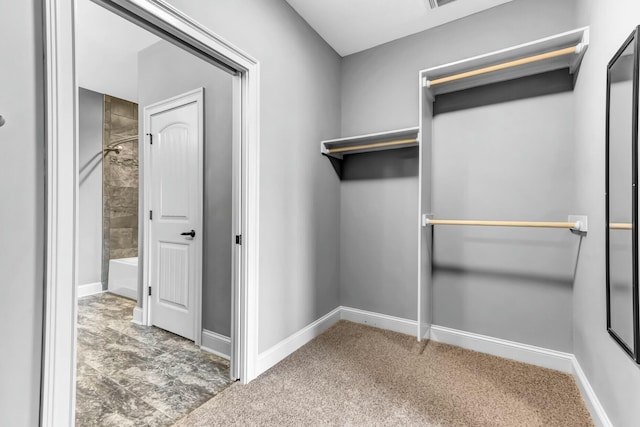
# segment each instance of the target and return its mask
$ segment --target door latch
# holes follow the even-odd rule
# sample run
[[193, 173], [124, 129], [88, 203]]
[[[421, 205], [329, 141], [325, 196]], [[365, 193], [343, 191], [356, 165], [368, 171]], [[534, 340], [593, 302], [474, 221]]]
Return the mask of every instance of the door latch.
[[196, 234], [196, 233], [193, 229], [188, 232], [184, 232], [180, 234], [183, 236], [191, 236], [189, 237], [194, 238]]

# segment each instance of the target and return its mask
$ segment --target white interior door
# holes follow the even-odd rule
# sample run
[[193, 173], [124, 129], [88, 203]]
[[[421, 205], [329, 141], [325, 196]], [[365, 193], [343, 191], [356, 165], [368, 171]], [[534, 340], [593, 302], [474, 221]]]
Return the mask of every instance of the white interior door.
[[145, 108], [145, 130], [148, 140], [148, 162], [145, 166], [150, 168], [150, 182], [144, 185], [148, 192], [149, 220], [149, 274], [150, 314], [151, 324], [194, 341], [199, 345], [201, 338], [202, 250], [203, 177], [203, 89], [199, 89]]

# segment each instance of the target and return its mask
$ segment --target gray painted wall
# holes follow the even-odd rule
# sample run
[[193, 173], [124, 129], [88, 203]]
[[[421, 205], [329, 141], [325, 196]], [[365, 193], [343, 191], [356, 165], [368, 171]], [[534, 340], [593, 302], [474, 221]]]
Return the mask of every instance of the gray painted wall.
[[[200, 87], [204, 87], [205, 133], [205, 165], [203, 257], [203, 328], [226, 336], [230, 336], [232, 269], [232, 83], [231, 75], [167, 42], [161, 41], [141, 51], [138, 58], [139, 81], [138, 98], [139, 102], [140, 126], [144, 127], [144, 107]], [[144, 167], [143, 151], [142, 146], [140, 150], [141, 163]]]
[[417, 306], [415, 297], [417, 282], [417, 208], [418, 186], [418, 150], [414, 148], [345, 156], [341, 189], [340, 246], [341, 260], [340, 269], [341, 281], [340, 296], [342, 305], [402, 317], [415, 319]]
[[264, 351], [338, 306], [340, 194], [339, 181], [329, 162], [318, 153], [320, 140], [339, 136], [340, 120], [340, 58], [283, 0], [249, 0], [218, 2], [202, 0], [170, 0], [171, 3], [260, 61], [261, 109], [260, 125], [261, 149], [260, 182], [259, 351]]
[[103, 116], [103, 94], [79, 87], [79, 102], [78, 106], [79, 124], [79, 152], [78, 156], [79, 172], [79, 184], [78, 277], [78, 285], [101, 282], [102, 258], [102, 152]]
[[[548, 221], [566, 221], [573, 208], [574, 171], [573, 156], [573, 98], [571, 92], [567, 92], [437, 115], [433, 121], [433, 210], [437, 219], [494, 219]], [[568, 352], [572, 351], [572, 283], [580, 238], [565, 230], [441, 226], [434, 229], [433, 324]]]
[[640, 369], [606, 333], [604, 210], [604, 199], [606, 67], [608, 62], [631, 32], [640, 22], [640, 3], [633, 0], [621, 0], [613, 2], [599, 2], [587, 0], [579, 0], [577, 6], [578, 24], [591, 26], [591, 39], [589, 49], [581, 67], [581, 71], [574, 94], [575, 110], [576, 209], [589, 215], [590, 228], [588, 237], [583, 241], [574, 286], [574, 352], [597, 395], [615, 426], [636, 426], [640, 417]]
[[0, 353], [0, 409], [2, 424], [16, 426], [38, 426], [39, 410], [43, 293], [44, 215], [44, 127], [42, 27], [41, 2], [3, 2], [0, 18], [0, 39], [8, 41], [2, 48], [3, 59], [0, 68], [0, 113], [7, 121], [0, 129], [0, 199], [2, 203], [0, 210], [0, 273], [2, 277], [0, 287], [0, 340], [3, 344]]
[[352, 135], [414, 126], [418, 126], [418, 71], [424, 69], [519, 44], [575, 28], [575, 0], [514, 0], [514, 1], [463, 19], [364, 51], [344, 58], [343, 63], [342, 98], [342, 135]]
[[[572, 95], [559, 94], [440, 115], [434, 121], [433, 209], [439, 217], [501, 219], [564, 220], [572, 205], [573, 165], [570, 154], [573, 137]], [[578, 240], [567, 233], [532, 233], [510, 230], [444, 229], [436, 229], [434, 256], [441, 269], [434, 274], [434, 324], [451, 327], [565, 351], [572, 350], [571, 283]], [[342, 89], [342, 136], [414, 126], [418, 125], [418, 70], [522, 43], [571, 29], [575, 25], [574, 2], [516, 0], [508, 4], [344, 58]], [[371, 293], [387, 284], [383, 276], [367, 275], [368, 284], [359, 283], [342, 266], [341, 287], [342, 303], [365, 309], [381, 307], [383, 313], [411, 319], [416, 319], [416, 268], [408, 268], [394, 278], [397, 291], [391, 302], [385, 292]], [[381, 223], [369, 222], [360, 225], [359, 234], [379, 236], [365, 248], [356, 248], [343, 240], [340, 257], [364, 269], [376, 251], [384, 250], [390, 264], [402, 264], [417, 251], [417, 238], [407, 238], [393, 250], [382, 248], [386, 243], [377, 229]], [[395, 180], [371, 180], [354, 187], [350, 182], [342, 185], [341, 226], [351, 227], [360, 206], [370, 206], [387, 185], [401, 185]], [[417, 180], [408, 180], [402, 188], [394, 188], [396, 205], [389, 209], [385, 222], [398, 224], [397, 235], [417, 236]], [[548, 160], [538, 150], [539, 140], [552, 150]], [[552, 257], [545, 255], [544, 248], [558, 247], [562, 256]], [[532, 164], [523, 168], [521, 164], [534, 158]], [[521, 132], [523, 125], [530, 133]]]

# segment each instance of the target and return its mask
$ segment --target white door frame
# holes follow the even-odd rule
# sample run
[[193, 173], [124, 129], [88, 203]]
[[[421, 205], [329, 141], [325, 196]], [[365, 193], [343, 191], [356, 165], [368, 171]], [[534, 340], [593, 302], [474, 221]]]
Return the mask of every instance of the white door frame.
[[[41, 426], [73, 426], [75, 412], [76, 278], [78, 185], [77, 177], [78, 165], [78, 118], [74, 52], [75, 14], [75, 0], [44, 0], [44, 25], [46, 116], [46, 254], [41, 409]], [[258, 346], [259, 190], [259, 84], [260, 67], [257, 61], [178, 10], [162, 0], [92, 0], [119, 14], [151, 28], [164, 32], [237, 70], [241, 77], [235, 90], [240, 92], [241, 104], [234, 109], [241, 112], [239, 134], [241, 149], [238, 161], [242, 169], [241, 190], [242, 219], [235, 230], [244, 237], [239, 249], [241, 262], [233, 271], [240, 275], [238, 289], [234, 289], [232, 313], [237, 333], [237, 375], [244, 384], [255, 378]]]
[[[200, 224], [196, 227], [200, 235], [194, 255], [196, 256], [195, 270], [195, 288], [193, 333], [195, 345], [200, 346], [202, 341], [202, 276], [203, 248], [204, 198], [203, 188], [204, 184], [204, 115], [204, 88], [199, 88], [194, 90], [166, 99], [144, 107], [143, 142], [144, 146], [142, 162], [144, 174], [143, 185], [143, 206], [142, 213], [145, 214], [151, 210], [152, 203], [152, 171], [148, 165], [151, 158], [151, 144], [148, 135], [151, 130], [151, 116], [155, 113], [182, 106], [195, 101], [199, 105], [198, 112], [198, 136], [199, 142], [197, 179], [200, 186], [199, 196], [200, 209]], [[142, 268], [143, 274], [142, 321], [143, 325], [151, 326], [153, 315], [150, 302], [151, 295], [144, 291], [150, 287], [152, 231], [153, 220], [145, 215], [143, 225], [143, 247]], [[234, 218], [241, 213], [233, 205], [232, 212]], [[231, 344], [236, 339], [234, 327], [231, 331]], [[232, 280], [232, 289], [236, 289], [239, 284]], [[242, 171], [232, 168], [233, 176]], [[237, 361], [231, 358], [231, 365], [236, 365]], [[232, 258], [232, 266], [236, 260]], [[232, 245], [231, 238], [228, 245]]]

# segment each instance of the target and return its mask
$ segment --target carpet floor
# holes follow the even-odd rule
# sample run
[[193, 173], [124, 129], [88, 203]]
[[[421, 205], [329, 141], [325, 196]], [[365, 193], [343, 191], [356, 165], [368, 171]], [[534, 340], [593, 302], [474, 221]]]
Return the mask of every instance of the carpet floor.
[[247, 385], [234, 384], [179, 421], [176, 426], [255, 425], [330, 425], [510, 426], [593, 426], [592, 420], [572, 376], [563, 373], [435, 342], [419, 343], [413, 337], [341, 320], [334, 326]]

